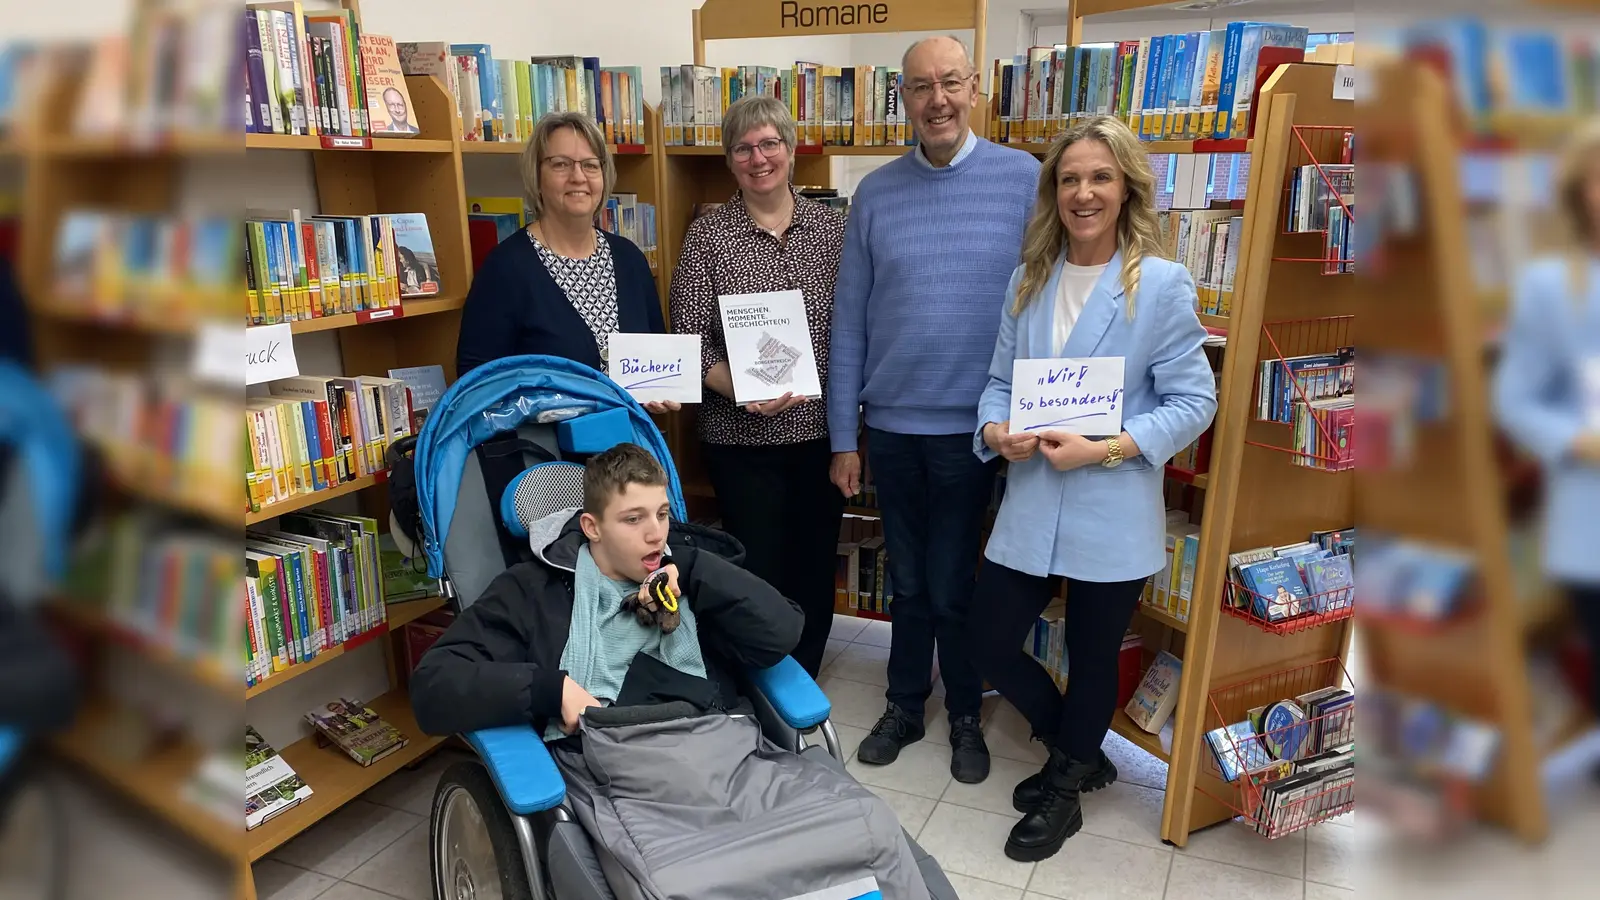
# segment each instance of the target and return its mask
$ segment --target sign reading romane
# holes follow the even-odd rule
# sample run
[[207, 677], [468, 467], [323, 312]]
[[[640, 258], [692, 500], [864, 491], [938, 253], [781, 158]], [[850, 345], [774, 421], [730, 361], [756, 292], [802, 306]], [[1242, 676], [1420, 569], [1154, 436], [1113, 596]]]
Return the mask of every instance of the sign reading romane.
[[785, 29], [799, 29], [843, 27], [862, 25], [888, 25], [890, 16], [888, 3], [802, 3], [795, 0], [780, 0], [780, 22]]
[[701, 37], [706, 40], [791, 36], [806, 34], [843, 34], [880, 32], [965, 30], [973, 28], [976, 0], [832, 0], [705, 0], [699, 12]]

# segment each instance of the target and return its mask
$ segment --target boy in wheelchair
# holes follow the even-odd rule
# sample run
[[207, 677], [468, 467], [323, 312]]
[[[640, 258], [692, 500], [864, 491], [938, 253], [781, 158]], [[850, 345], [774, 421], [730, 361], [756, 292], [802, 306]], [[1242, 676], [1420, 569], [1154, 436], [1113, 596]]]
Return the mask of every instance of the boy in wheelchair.
[[609, 887], [619, 897], [854, 898], [860, 896], [923, 900], [930, 895], [910, 846], [889, 807], [839, 769], [779, 747], [763, 736], [750, 701], [740, 695], [737, 672], [776, 666], [799, 639], [804, 617], [797, 605], [717, 551], [737, 557], [737, 542], [711, 529], [670, 521], [666, 473], [647, 449], [625, 442], [589, 459], [583, 478], [583, 509], [558, 512], [528, 526], [535, 561], [517, 564], [496, 577], [481, 597], [465, 609], [421, 660], [410, 682], [414, 712], [423, 731], [443, 735], [528, 723], [543, 736], [567, 785], [567, 802], [594, 842]]

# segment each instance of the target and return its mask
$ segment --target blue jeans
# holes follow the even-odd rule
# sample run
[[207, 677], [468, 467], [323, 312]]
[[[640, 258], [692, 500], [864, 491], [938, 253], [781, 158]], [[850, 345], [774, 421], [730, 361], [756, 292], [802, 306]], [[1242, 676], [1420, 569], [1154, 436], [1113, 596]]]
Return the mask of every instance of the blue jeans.
[[967, 624], [981, 548], [983, 518], [991, 497], [999, 462], [983, 463], [972, 451], [972, 435], [905, 435], [867, 428], [867, 458], [883, 517], [887, 564], [894, 595], [889, 608], [892, 624], [887, 700], [914, 715], [921, 715], [931, 691], [931, 671], [936, 644], [946, 695], [946, 706], [951, 718], [980, 715], [982, 689]]

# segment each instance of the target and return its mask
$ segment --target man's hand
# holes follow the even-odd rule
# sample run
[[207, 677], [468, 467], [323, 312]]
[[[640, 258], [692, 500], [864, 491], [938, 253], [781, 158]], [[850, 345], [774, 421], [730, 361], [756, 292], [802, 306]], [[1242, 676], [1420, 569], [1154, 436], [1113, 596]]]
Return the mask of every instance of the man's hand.
[[561, 705], [562, 725], [563, 732], [569, 735], [575, 733], [581, 716], [587, 708], [600, 707], [599, 701], [568, 675], [564, 681]]
[[780, 397], [765, 402], [745, 404], [743, 408], [748, 413], [770, 417], [775, 416], [806, 401], [806, 397], [802, 396], [796, 397], [789, 391]]
[[642, 403], [642, 406], [649, 412], [653, 414], [663, 414], [669, 412], [674, 412], [681, 409], [681, 402], [667, 400], [669, 401], [651, 401]]
[[1106, 458], [1107, 451], [1104, 442], [1094, 441], [1073, 433], [1051, 430], [1039, 434], [1039, 450], [1057, 471], [1067, 471], [1100, 462]]
[[847, 500], [859, 494], [861, 489], [861, 459], [859, 453], [855, 451], [834, 453], [830, 467], [830, 479]]
[[985, 425], [982, 433], [985, 443], [994, 451], [1010, 462], [1022, 462], [1030, 458], [1039, 446], [1039, 436], [1026, 432], [1014, 434], [1009, 431], [1009, 420], [1001, 422], [992, 422]]

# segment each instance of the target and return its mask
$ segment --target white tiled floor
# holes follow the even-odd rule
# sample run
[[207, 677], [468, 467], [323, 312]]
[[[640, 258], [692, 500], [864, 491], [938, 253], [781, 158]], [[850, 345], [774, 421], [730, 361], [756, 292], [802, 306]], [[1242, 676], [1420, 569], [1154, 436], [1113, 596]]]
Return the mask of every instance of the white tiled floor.
[[[928, 707], [928, 739], [906, 748], [893, 766], [871, 768], [854, 760], [854, 751], [884, 709], [889, 632], [887, 623], [838, 617], [825, 657], [821, 684], [833, 703], [833, 719], [850, 760], [847, 768], [892, 807], [908, 832], [940, 861], [963, 900], [1225, 900], [1256, 896], [1333, 900], [1354, 896], [1347, 862], [1354, 849], [1354, 830], [1346, 820], [1280, 841], [1265, 841], [1241, 826], [1226, 825], [1194, 835], [1183, 851], [1162, 844], [1159, 833], [1166, 765], [1112, 734], [1104, 746], [1119, 768], [1118, 784], [1084, 798], [1085, 828], [1053, 858], [1037, 864], [1015, 863], [1002, 854], [1006, 833], [1021, 816], [1011, 808], [1010, 793], [1016, 782], [1036, 771], [1044, 756], [1020, 714], [998, 697], [987, 697], [982, 718], [993, 757], [991, 776], [979, 786], [956, 783], [950, 775], [949, 733], [939, 684]], [[429, 900], [427, 850], [429, 802], [440, 771], [459, 756], [444, 750], [415, 771], [400, 773], [256, 865], [260, 900]]]

